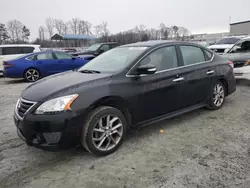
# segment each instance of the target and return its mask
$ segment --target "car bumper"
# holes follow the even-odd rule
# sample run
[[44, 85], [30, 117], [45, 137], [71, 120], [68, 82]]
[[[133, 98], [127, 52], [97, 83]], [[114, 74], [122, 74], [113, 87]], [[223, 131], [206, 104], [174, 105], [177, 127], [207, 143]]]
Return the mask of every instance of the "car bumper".
[[234, 69], [234, 74], [236, 79], [245, 79], [250, 80], [250, 66], [245, 66], [247, 67], [235, 68]]
[[52, 115], [35, 115], [31, 114], [24, 118], [25, 119], [21, 119], [14, 113], [14, 121], [17, 128], [17, 133], [19, 137], [27, 143], [27, 145], [37, 147], [43, 149], [49, 148], [52, 149], [66, 148], [76, 144], [80, 143], [80, 137], [81, 129], [83, 122], [81, 116], [77, 116], [74, 112], [65, 112], [60, 114]]

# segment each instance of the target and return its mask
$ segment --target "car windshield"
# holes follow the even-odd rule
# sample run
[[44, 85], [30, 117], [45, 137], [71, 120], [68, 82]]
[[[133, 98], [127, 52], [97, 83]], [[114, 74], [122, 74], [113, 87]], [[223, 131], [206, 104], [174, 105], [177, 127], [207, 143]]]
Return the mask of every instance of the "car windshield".
[[95, 51], [102, 45], [100, 44], [93, 44], [95, 45], [91, 45], [91, 46], [87, 48], [87, 51]]
[[214, 44], [235, 44], [238, 40], [239, 42], [240, 38], [229, 37], [227, 38], [223, 38]]
[[86, 70], [94, 70], [103, 73], [112, 73], [117, 72], [121, 70], [131, 63], [134, 60], [144, 51], [148, 48], [146, 47], [122, 47], [118, 48], [115, 48], [106, 52], [99, 56], [98, 56], [85, 65], [79, 69], [77, 70], [80, 72]]

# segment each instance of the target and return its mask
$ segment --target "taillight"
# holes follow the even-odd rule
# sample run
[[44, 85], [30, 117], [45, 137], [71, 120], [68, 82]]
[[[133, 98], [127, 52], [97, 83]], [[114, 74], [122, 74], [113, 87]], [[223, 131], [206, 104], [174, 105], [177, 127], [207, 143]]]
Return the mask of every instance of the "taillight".
[[14, 67], [14, 65], [8, 62], [3, 62], [4, 68], [7, 68]]
[[234, 66], [234, 65], [232, 61], [228, 61], [228, 64], [233, 70]]

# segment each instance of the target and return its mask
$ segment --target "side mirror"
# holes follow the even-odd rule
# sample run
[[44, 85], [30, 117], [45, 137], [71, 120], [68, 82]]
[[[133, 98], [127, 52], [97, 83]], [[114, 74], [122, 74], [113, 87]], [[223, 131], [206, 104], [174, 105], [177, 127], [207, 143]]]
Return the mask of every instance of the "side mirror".
[[144, 74], [154, 74], [156, 71], [156, 67], [153, 65], [149, 65], [151, 64], [147, 65], [142, 65], [137, 68], [137, 72], [139, 75]]
[[77, 59], [77, 56], [73, 56], [72, 59], [73, 60]]

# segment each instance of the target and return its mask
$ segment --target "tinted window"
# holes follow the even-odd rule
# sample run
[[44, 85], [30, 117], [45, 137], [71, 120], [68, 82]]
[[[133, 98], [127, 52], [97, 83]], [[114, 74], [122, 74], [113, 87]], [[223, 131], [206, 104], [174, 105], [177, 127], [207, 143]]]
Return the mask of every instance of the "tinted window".
[[185, 65], [189, 65], [197, 63], [200, 63], [205, 61], [205, 58], [203, 52], [200, 48], [192, 46], [180, 46], [181, 52], [182, 52], [183, 60]]
[[169, 47], [166, 47], [158, 49], [149, 54], [148, 56], [144, 58], [140, 64], [141, 65], [151, 64], [155, 66], [158, 72], [159, 71], [174, 68], [178, 66], [177, 56], [175, 47], [173, 46]]
[[22, 49], [23, 54], [32, 53], [33, 53], [34, 49], [34, 47], [21, 47]]
[[66, 54], [62, 53], [55, 53], [55, 54], [57, 58], [57, 59], [66, 60], [72, 59], [72, 57]]
[[2, 55], [2, 48], [0, 46], [0, 55]]
[[231, 37], [227, 38], [223, 38], [214, 44], [235, 44], [238, 40], [239, 42], [240, 38], [236, 38]]
[[3, 47], [2, 50], [2, 55], [9, 55], [20, 54], [24, 53], [22, 51], [22, 48], [18, 47]]
[[112, 49], [101, 55], [96, 57], [92, 60], [79, 69], [79, 71], [88, 69], [89, 70], [96, 70], [102, 72], [106, 72], [110, 73], [117, 72], [123, 69], [132, 63], [135, 59], [136, 58], [148, 48], [146, 47], [123, 47], [121, 48], [116, 48]]
[[213, 56], [214, 55], [210, 52], [206, 50], [204, 50], [205, 53], [207, 57], [207, 60], [211, 60]]
[[109, 48], [110, 50], [109, 45], [102, 45], [100, 49], [101, 50], [103, 50], [105, 52], [109, 50]]
[[29, 60], [34, 60], [35, 58], [35, 56], [30, 56], [26, 58]]
[[49, 60], [54, 59], [52, 53], [41, 53], [43, 54], [38, 54], [36, 58], [38, 59], [36, 60]]

